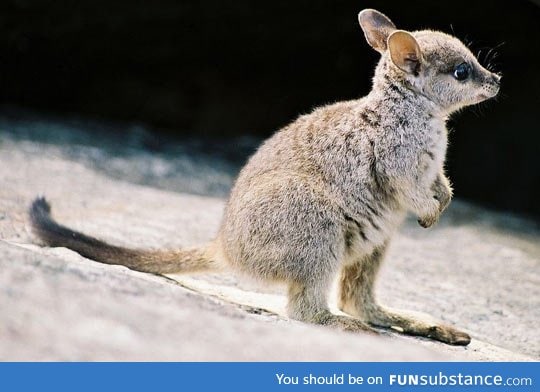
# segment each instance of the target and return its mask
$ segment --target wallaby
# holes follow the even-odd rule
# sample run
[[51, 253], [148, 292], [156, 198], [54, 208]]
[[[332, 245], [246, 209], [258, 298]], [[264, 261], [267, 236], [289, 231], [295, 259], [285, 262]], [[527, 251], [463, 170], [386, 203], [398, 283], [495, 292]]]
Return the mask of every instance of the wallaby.
[[[30, 209], [31, 226], [36, 235], [48, 245], [67, 247], [101, 263], [124, 265], [135, 270], [159, 274], [205, 271], [228, 264], [262, 280], [282, 282], [288, 284], [288, 313], [293, 319], [336, 327], [351, 331], [375, 331], [373, 327], [389, 328], [455, 345], [468, 345], [470, 336], [450, 326], [429, 322], [385, 308], [376, 302], [374, 292], [375, 280], [391, 237], [409, 212], [415, 214], [421, 227], [432, 227], [451, 200], [452, 191], [443, 169], [447, 144], [446, 120], [452, 112], [495, 96], [499, 91], [500, 77], [481, 66], [469, 49], [456, 38], [441, 32], [428, 30], [409, 32], [397, 29], [390, 19], [376, 10], [366, 9], [359, 13], [359, 22], [368, 43], [382, 55], [374, 73], [372, 91], [365, 97], [318, 108], [278, 131], [260, 147], [241, 171], [230, 195], [216, 239], [202, 248], [166, 251], [136, 250], [110, 245], [62, 226], [51, 218], [49, 204], [42, 198], [35, 199]], [[339, 307], [351, 317], [331, 313], [327, 303], [329, 287], [338, 274], [340, 286]]]

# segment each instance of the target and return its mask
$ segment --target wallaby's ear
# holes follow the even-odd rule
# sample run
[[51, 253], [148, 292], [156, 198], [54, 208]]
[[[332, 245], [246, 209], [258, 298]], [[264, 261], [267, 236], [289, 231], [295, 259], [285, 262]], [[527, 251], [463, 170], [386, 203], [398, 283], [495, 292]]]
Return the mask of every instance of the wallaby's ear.
[[409, 73], [417, 74], [422, 60], [422, 54], [419, 46], [415, 38], [408, 32], [401, 30], [396, 30], [388, 38], [387, 43], [391, 58], [394, 64], [402, 70]]
[[376, 50], [382, 53], [387, 49], [387, 40], [389, 36], [396, 28], [390, 19], [380, 12], [373, 9], [365, 9], [359, 13], [358, 17], [359, 23], [365, 35], [367, 42]]

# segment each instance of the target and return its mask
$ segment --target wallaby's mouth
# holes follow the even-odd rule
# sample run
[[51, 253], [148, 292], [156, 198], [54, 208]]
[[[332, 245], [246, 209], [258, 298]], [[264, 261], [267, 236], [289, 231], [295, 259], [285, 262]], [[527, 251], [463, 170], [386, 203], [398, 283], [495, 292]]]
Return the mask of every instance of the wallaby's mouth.
[[479, 93], [474, 100], [474, 104], [476, 104], [489, 99], [493, 98], [497, 96], [500, 90], [500, 81], [502, 76], [499, 74], [491, 73], [485, 77], [479, 89]]
[[486, 93], [482, 93], [478, 95], [474, 101], [474, 105], [475, 104], [488, 100], [498, 95], [499, 89], [496, 89], [498, 90], [492, 92]]
[[479, 94], [473, 102], [473, 104], [477, 104], [487, 100], [493, 97], [485, 94]]

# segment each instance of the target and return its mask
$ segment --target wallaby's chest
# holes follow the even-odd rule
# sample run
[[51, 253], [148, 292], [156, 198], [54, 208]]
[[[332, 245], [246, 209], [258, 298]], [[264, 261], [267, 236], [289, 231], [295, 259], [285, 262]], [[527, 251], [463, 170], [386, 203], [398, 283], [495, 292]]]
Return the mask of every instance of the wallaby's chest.
[[423, 179], [429, 182], [433, 181], [439, 171], [443, 168], [446, 155], [447, 145], [447, 131], [444, 120], [434, 118], [426, 122], [425, 128], [420, 131], [421, 136], [418, 141], [418, 145], [412, 147], [416, 147], [416, 157], [418, 160], [417, 172], [420, 181]]

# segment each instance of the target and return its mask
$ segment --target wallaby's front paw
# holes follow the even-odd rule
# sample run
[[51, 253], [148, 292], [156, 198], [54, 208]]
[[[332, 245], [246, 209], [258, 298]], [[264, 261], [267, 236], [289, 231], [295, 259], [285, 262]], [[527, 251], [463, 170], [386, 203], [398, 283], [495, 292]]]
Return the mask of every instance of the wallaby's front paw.
[[439, 221], [439, 217], [438, 213], [437, 215], [432, 215], [425, 217], [419, 218], [418, 221], [419, 225], [424, 228], [429, 228]]
[[447, 208], [450, 203], [452, 198], [452, 194], [450, 193], [445, 192], [435, 193], [434, 197], [439, 203], [439, 212], [441, 212], [441, 213]]
[[447, 208], [451, 201], [453, 193], [450, 185], [448, 180], [446, 177], [440, 176], [433, 184], [432, 188], [431, 188], [434, 193], [434, 197], [439, 203], [439, 212], [443, 212]]
[[418, 222], [420, 226], [424, 228], [428, 228], [432, 226], [439, 221], [440, 213], [440, 202], [433, 197], [432, 198], [428, 198], [423, 201], [422, 207], [420, 211], [418, 211]]

